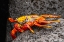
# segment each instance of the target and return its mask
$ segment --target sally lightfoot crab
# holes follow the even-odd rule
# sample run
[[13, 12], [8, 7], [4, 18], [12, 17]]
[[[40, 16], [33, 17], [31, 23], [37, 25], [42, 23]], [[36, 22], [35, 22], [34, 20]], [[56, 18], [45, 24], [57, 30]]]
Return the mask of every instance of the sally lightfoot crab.
[[[29, 20], [29, 21], [26, 21], [26, 20], [23, 21], [23, 18], [20, 19], [18, 19], [18, 21], [15, 20], [11, 18], [9, 18], [9, 21], [11, 21], [11, 22], [17, 22], [14, 24], [14, 27], [13, 30], [11, 31], [11, 35], [14, 40], [16, 37], [15, 34], [16, 34], [16, 32], [21, 32], [21, 33], [29, 29], [32, 33], [35, 33], [34, 30], [31, 28], [32, 26], [45, 27], [45, 28], [51, 28], [51, 26], [47, 26], [47, 24], [54, 23], [54, 22], [60, 22], [60, 20], [54, 20], [54, 21], [50, 21], [50, 20], [48, 21], [48, 20], [46, 20], [46, 18], [60, 18], [60, 16], [57, 16], [57, 15], [44, 14], [44, 15], [32, 15], [32, 17], [30, 16], [30, 19], [29, 18], [27, 20]], [[25, 23], [23, 23], [23, 24], [19, 23], [18, 21], [21, 20], [20, 22], [23, 21], [24, 22], [25, 21]], [[33, 21], [31, 21], [32, 19]], [[26, 18], [25, 19], [26, 19]]]

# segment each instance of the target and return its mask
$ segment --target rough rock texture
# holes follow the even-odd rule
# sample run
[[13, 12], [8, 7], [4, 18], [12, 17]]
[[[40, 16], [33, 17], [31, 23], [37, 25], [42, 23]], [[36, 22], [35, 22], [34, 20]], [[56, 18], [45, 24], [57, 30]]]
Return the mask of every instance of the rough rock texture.
[[53, 13], [51, 14], [55, 13], [60, 14], [63, 16], [64, 12], [64, 3], [63, 5], [64, 1], [64, 0], [32, 0], [34, 1], [30, 0], [10, 0], [9, 3], [9, 8], [10, 16], [14, 18], [18, 17], [18, 16], [32, 13], [40, 14], [45, 13]]
[[[9, 0], [9, 12], [11, 17], [14, 18], [15, 18], [21, 15], [26, 15], [32, 13], [40, 14], [45, 13], [49, 13], [53, 14], [54, 13], [59, 14], [63, 17], [61, 18], [64, 18], [63, 15], [64, 17], [64, 0]], [[61, 25], [60, 27], [56, 26], [49, 30], [48, 29], [44, 29], [40, 30], [42, 29], [36, 29], [38, 28], [34, 29], [36, 33], [34, 34], [30, 33], [30, 31], [29, 30], [23, 33], [17, 33], [17, 37], [18, 35], [19, 37], [14, 40], [13, 41], [14, 42], [14, 41], [17, 42], [21, 42], [19, 41], [25, 42], [30, 41], [28, 42], [47, 42], [45, 41], [49, 42], [47, 41], [51, 42], [53, 41], [56, 42], [60, 41], [61, 42], [61, 41], [64, 42], [63, 38], [64, 40], [63, 35], [64, 37], [63, 31], [64, 33], [63, 29], [64, 31], [63, 27], [64, 27], [62, 23], [64, 22], [63, 21], [63, 19], [60, 20], [62, 20], [61, 23], [62, 24], [58, 24]], [[6, 38], [6, 42], [12, 42], [12, 38], [11, 39], [10, 32], [13, 28], [13, 24], [15, 23], [9, 23], [11, 22], [7, 21], [7, 29], [6, 33], [7, 31]], [[59, 33], [59, 37], [58, 35]], [[46, 40], [44, 40], [45, 38]], [[20, 35], [21, 35], [22, 36], [20, 36]], [[26, 38], [27, 38], [27, 39], [26, 40]], [[54, 38], [55, 38], [55, 39], [54, 40]], [[21, 39], [21, 40], [20, 41], [20, 39]], [[30, 39], [31, 40], [29, 40], [29, 39]], [[41, 39], [42, 39], [42, 40], [41, 41]], [[49, 40], [47, 40], [47, 39], [48, 39]]]

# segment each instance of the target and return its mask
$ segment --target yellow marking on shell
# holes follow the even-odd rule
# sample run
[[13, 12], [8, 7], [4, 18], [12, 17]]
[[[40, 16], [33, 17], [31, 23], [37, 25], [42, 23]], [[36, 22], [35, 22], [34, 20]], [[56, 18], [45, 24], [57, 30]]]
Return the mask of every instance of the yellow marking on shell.
[[26, 17], [27, 16], [23, 16], [19, 17], [16, 19], [18, 22], [22, 22], [25, 21]]

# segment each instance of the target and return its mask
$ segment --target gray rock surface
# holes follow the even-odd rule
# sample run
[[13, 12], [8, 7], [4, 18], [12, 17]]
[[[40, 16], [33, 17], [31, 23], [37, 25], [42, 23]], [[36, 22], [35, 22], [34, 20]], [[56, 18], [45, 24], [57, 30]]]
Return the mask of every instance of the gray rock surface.
[[[20, 15], [26, 15], [31, 13], [42, 14], [42, 13], [51, 13], [52, 15], [53, 13], [60, 14], [62, 16], [62, 18], [64, 18], [64, 0], [9, 0], [9, 13], [10, 13], [10, 15], [13, 18], [19, 17]], [[59, 33], [56, 34], [53, 34], [53, 33], [56, 33], [55, 31], [57, 30], [57, 28], [59, 28], [59, 30], [57, 32], [59, 31], [61, 31], [60, 34], [60, 35], [63, 29], [62, 29], [64, 27], [64, 25], [63, 25], [64, 23], [62, 21], [61, 24], [58, 25], [61, 25], [61, 30], [60, 27], [57, 26], [57, 25], [53, 25], [53, 29], [50, 29], [51, 30], [43, 29], [41, 30], [41, 29], [38, 29], [36, 28], [36, 29], [34, 29], [36, 33], [35, 34], [32, 34], [32, 33], [31, 34], [29, 30], [23, 33], [17, 33], [17, 36], [20, 36], [18, 37], [19, 38], [19, 42], [21, 41], [20, 38], [21, 38], [20, 35], [27, 35], [26, 37], [30, 39], [30, 41], [29, 42], [34, 42], [35, 39], [40, 39], [40, 40], [38, 40], [38, 42], [41, 42], [44, 41], [45, 42], [45, 40], [44, 39], [48, 39], [47, 37], [48, 37], [48, 34], [50, 36], [50, 33], [51, 35], [57, 35], [58, 36], [57, 34]], [[10, 32], [13, 28], [14, 23], [10, 23], [9, 21], [7, 21], [7, 31], [6, 32], [8, 33], [6, 34], [6, 42], [12, 42], [12, 38], [11, 39]], [[55, 41], [53, 40], [51, 41], [52, 42], [52, 41], [57, 42], [59, 41], [59, 39], [61, 40], [62, 38], [61, 37], [63, 37], [63, 36], [61, 36], [55, 39], [55, 40], [58, 40], [58, 41]], [[22, 36], [22, 42], [23, 42], [23, 40], [25, 40], [24, 42], [26, 41], [27, 42], [26, 40], [29, 40], [27, 39], [26, 38], [24, 39], [24, 36]], [[53, 39], [54, 36], [52, 36], [52, 38], [49, 38], [50, 40], [46, 40], [47, 42], [50, 41], [51, 39]], [[39, 36], [37, 37], [37, 35], [40, 35], [41, 34], [41, 35], [44, 35], [44, 36]], [[43, 37], [42, 40], [40, 39], [40, 37]], [[16, 42], [17, 40], [16, 41], [15, 40], [13, 40], [14, 41]], [[61, 41], [64, 42], [64, 40]], [[35, 36], [32, 36], [35, 35]], [[45, 35], [45, 38], [44, 38]], [[63, 19], [62, 20], [63, 21]], [[54, 26], [56, 26], [54, 27]], [[41, 31], [43, 31], [41, 32]], [[42, 32], [44, 32], [42, 33]], [[25, 34], [25, 33], [27, 33]], [[18, 39], [16, 38], [16, 39]], [[32, 38], [34, 38], [32, 39]], [[36, 41], [37, 42], [37, 40]], [[30, 37], [31, 36], [31, 37]], [[20, 38], [19, 38], [20, 37]], [[30, 37], [30, 38], [29, 38]], [[40, 41], [41, 40], [41, 41]]]
[[28, 0], [10, 0], [9, 3], [9, 8], [10, 16], [14, 18], [15, 18], [21, 15], [26, 15], [32, 13], [40, 14], [45, 13], [52, 13], [53, 14], [54, 13], [61, 14], [63, 18], [64, 12], [64, 3], [63, 5], [64, 1], [64, 0], [32, 0], [34, 1]]

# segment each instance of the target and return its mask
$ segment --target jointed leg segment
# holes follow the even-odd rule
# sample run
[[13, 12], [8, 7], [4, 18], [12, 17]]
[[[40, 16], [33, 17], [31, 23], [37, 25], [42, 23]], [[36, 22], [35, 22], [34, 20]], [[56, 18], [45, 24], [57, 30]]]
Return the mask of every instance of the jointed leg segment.
[[46, 24], [55, 23], [53, 22], [58, 22], [59, 24], [60, 20], [58, 20], [48, 21], [44, 20], [46, 21], [39, 21], [39, 23]]
[[34, 29], [33, 31], [32, 29], [28, 24], [27, 26], [32, 33], [34, 33]]
[[62, 16], [58, 15], [58, 16], [50, 14], [45, 14], [40, 16], [43, 16], [41, 17], [50, 18], [60, 18]]
[[51, 28], [51, 26], [43, 25], [39, 24], [36, 22], [35, 21], [35, 25], [39, 27]]

